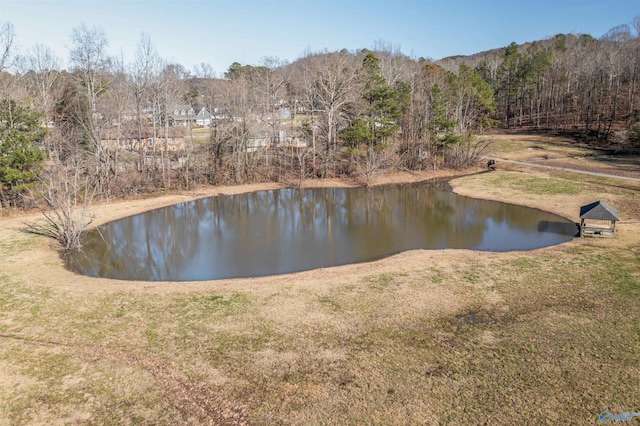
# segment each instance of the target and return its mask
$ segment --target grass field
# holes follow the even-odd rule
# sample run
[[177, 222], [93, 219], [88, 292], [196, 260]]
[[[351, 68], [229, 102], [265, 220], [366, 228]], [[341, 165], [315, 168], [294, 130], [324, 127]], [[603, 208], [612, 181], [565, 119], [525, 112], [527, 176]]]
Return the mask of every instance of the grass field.
[[[59, 261], [51, 261], [49, 242], [0, 225], [0, 425], [65, 424], [331, 424], [347, 425], [498, 424], [594, 424], [600, 413], [640, 412], [640, 184], [518, 167], [458, 178], [452, 184], [459, 193], [544, 208], [576, 219], [576, 206], [599, 198], [617, 207], [622, 217], [616, 239], [579, 239], [561, 246], [526, 252], [487, 253], [459, 250], [409, 252], [375, 262], [268, 278], [200, 283], [126, 283], [75, 277], [80, 285], [66, 283]], [[31, 272], [40, 264], [41, 274]]]

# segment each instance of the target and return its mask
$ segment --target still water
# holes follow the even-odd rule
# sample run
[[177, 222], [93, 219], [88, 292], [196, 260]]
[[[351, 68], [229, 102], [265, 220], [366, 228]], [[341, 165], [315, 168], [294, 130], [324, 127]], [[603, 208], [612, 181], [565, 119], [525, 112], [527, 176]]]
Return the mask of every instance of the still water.
[[558, 244], [572, 239], [576, 231], [575, 224], [561, 217], [535, 209], [459, 196], [447, 190], [444, 184], [427, 183], [379, 187], [369, 190], [362, 188], [284, 189], [229, 196], [218, 196], [170, 206], [108, 223], [84, 235], [83, 249], [67, 257], [67, 266], [81, 274], [127, 280], [184, 281], [272, 275], [373, 260], [411, 249], [433, 249], [462, 248], [491, 251], [526, 250]]

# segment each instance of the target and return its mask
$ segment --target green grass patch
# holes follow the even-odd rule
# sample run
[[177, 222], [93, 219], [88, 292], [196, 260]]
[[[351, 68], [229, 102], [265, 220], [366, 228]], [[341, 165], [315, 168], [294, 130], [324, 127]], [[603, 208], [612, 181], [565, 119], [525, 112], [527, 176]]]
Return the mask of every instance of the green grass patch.
[[318, 302], [323, 306], [327, 308], [332, 311], [339, 311], [342, 309], [341, 308], [340, 304], [336, 301], [334, 297], [324, 296], [322, 296], [318, 298]]
[[524, 192], [542, 195], [578, 194], [584, 191], [585, 187], [583, 184], [570, 181], [551, 178], [531, 177], [517, 179], [511, 182], [512, 186]]
[[484, 174], [479, 177], [462, 178], [461, 181], [465, 179], [482, 179], [485, 185], [498, 188], [506, 188], [523, 193], [541, 195], [573, 195], [583, 193], [587, 188], [585, 184], [565, 179], [546, 177], [532, 176], [498, 171], [493, 173]]
[[25, 232], [11, 234], [12, 238], [0, 241], [0, 256], [7, 257], [11, 255], [15, 255], [32, 247], [39, 245], [45, 237]]
[[505, 187], [514, 179], [512, 174], [498, 171], [477, 177], [475, 176], [460, 178], [461, 180], [468, 179], [473, 179], [480, 178], [484, 180], [488, 186], [499, 187]]
[[405, 273], [383, 273], [378, 275], [372, 276], [374, 275], [364, 277], [363, 280], [368, 283], [374, 284], [374, 288], [375, 287], [379, 289], [383, 289], [395, 282], [397, 278], [409, 276]]
[[239, 292], [234, 292], [229, 295], [213, 294], [200, 295], [193, 297], [188, 305], [189, 309], [195, 308], [195, 311], [206, 313], [214, 313], [223, 316], [227, 316], [236, 315], [244, 313], [250, 304], [250, 301], [247, 295]]

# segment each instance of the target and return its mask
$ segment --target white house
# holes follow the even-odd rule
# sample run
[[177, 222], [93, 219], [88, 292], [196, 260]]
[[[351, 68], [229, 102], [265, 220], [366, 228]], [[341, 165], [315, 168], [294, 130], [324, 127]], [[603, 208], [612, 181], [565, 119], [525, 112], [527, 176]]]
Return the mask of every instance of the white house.
[[171, 108], [172, 113], [169, 115], [170, 124], [174, 126], [182, 126], [186, 127], [193, 126], [198, 126], [205, 127], [211, 125], [211, 115], [206, 108], [200, 108], [196, 110], [189, 105], [184, 104], [182, 105], [177, 105]]

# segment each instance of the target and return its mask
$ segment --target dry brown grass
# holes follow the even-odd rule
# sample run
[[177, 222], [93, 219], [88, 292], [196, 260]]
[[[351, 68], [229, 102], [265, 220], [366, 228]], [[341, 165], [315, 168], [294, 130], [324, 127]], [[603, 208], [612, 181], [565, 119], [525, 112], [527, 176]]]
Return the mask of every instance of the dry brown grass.
[[[640, 409], [640, 190], [632, 184], [546, 171], [516, 168], [455, 179], [456, 192], [544, 208], [575, 219], [580, 205], [600, 198], [619, 208], [622, 218], [616, 239], [585, 239], [530, 252], [482, 253], [464, 250], [412, 251], [374, 262], [265, 278], [192, 283], [121, 282], [81, 277], [64, 270], [48, 240], [19, 232], [22, 219], [6, 218], [0, 220], [0, 425], [41, 424], [518, 424], [594, 423], [602, 411], [621, 413]], [[198, 193], [98, 206], [99, 218], [106, 220], [198, 196], [258, 189], [250, 188], [215, 188]]]
[[[630, 177], [640, 178], [640, 157], [627, 155], [617, 155], [580, 145], [571, 139], [537, 135], [508, 135], [497, 134], [490, 137], [492, 141], [491, 150], [488, 156], [510, 160], [530, 162], [557, 167], [582, 170], [598, 173], [611, 174]], [[498, 167], [503, 168], [503, 163]]]

